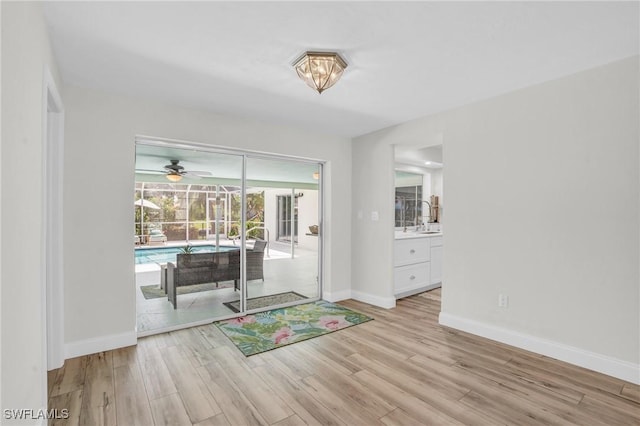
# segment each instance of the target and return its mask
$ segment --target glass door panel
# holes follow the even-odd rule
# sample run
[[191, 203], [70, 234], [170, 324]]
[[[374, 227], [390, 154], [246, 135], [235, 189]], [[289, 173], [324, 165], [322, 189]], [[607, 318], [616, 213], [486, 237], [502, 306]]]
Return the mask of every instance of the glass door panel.
[[248, 156], [246, 164], [247, 192], [246, 220], [247, 232], [246, 272], [247, 310], [262, 309], [270, 307], [316, 300], [320, 297], [320, 273], [319, 262], [321, 242], [319, 230], [321, 205], [320, 200], [320, 164], [309, 162]]
[[[136, 144], [136, 183], [134, 197], [134, 227], [137, 321], [139, 333], [145, 335], [183, 325], [201, 323], [238, 314], [228, 306], [240, 298], [241, 247], [229, 234], [232, 216], [239, 220], [239, 201], [237, 211], [230, 211], [230, 197], [241, 195], [244, 155], [202, 151], [177, 147]], [[172, 160], [178, 160], [184, 172], [179, 178], [168, 179], [166, 166], [171, 164]], [[188, 246], [193, 255], [184, 253]]]

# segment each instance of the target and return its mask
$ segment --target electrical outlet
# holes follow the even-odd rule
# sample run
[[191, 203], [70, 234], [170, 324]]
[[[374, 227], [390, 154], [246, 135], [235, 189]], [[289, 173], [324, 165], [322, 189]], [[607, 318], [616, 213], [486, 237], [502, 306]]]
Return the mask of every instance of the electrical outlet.
[[503, 294], [499, 294], [498, 299], [498, 306], [502, 308], [507, 308], [509, 300], [508, 301], [508, 296]]
[[371, 214], [371, 220], [374, 221], [378, 221], [379, 219], [379, 215], [377, 211], [372, 211]]

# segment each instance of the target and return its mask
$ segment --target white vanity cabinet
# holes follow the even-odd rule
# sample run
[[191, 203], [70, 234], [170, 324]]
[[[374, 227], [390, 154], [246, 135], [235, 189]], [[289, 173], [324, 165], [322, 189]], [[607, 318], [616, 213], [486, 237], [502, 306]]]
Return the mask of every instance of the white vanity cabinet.
[[394, 268], [394, 293], [397, 298], [405, 297], [418, 292], [430, 284], [430, 246], [428, 238], [395, 239]]
[[397, 299], [435, 288], [440, 286], [442, 279], [442, 235], [414, 235], [402, 235], [396, 238], [394, 248], [394, 294]]

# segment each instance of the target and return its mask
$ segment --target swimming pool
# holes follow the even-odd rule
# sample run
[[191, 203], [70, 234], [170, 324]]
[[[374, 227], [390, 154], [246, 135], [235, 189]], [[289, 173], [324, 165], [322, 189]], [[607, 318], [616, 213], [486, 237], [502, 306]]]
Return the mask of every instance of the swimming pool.
[[[182, 246], [177, 246], [173, 247], [135, 248], [135, 264], [158, 263], [176, 262], [176, 255], [182, 252]], [[199, 253], [216, 252], [216, 245], [194, 245], [192, 253]], [[239, 250], [239, 246], [220, 246], [217, 251], [222, 252], [237, 250]]]

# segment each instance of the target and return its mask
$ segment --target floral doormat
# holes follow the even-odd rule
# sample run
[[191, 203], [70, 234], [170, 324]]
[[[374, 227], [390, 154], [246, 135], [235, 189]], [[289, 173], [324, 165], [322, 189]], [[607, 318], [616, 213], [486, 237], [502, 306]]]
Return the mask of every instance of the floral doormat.
[[365, 315], [326, 301], [321, 300], [316, 302], [272, 310], [214, 323], [238, 348], [246, 357], [319, 336], [369, 321], [374, 319]]

